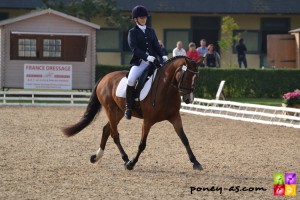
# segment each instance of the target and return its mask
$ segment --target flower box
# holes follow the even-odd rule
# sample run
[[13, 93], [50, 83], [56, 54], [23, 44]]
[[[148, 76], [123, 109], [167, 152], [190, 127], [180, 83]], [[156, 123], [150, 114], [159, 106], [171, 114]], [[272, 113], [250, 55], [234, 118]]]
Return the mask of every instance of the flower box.
[[285, 107], [287, 107], [300, 108], [300, 90], [296, 90], [293, 92], [289, 92], [283, 95], [283, 100], [282, 102], [284, 107], [284, 104], [286, 105]]
[[[282, 105], [283, 107], [287, 107], [296, 108], [300, 109], [300, 90], [296, 90], [293, 92], [291, 92], [284, 94], [282, 98], [283, 98]], [[296, 114], [293, 112], [285, 112], [286, 115], [292, 115], [292, 116]]]

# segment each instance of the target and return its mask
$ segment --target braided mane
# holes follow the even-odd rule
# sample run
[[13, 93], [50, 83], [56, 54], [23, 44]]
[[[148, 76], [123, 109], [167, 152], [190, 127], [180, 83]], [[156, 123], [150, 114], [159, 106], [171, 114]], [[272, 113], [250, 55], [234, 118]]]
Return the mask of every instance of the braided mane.
[[171, 58], [164, 62], [164, 64], [167, 64], [177, 59], [178, 58], [186, 58], [190, 60], [191, 59], [185, 56], [181, 55], [180, 56], [176, 56]]
[[169, 59], [163, 63], [163, 67], [164, 67], [168, 64], [179, 58], [184, 58], [188, 60], [190, 62], [194, 62], [191, 58], [181, 55], [180, 56], [176, 56]]

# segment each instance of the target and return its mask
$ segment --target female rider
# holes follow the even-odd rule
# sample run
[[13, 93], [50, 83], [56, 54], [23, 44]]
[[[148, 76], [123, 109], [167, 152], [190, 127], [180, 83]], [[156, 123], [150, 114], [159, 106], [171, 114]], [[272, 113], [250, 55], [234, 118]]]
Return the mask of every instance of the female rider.
[[146, 26], [147, 19], [148, 15], [148, 11], [144, 6], [138, 5], [132, 9], [132, 17], [136, 24], [136, 26], [129, 30], [128, 37], [128, 43], [133, 53], [132, 58], [130, 62], [131, 68], [128, 77], [128, 82], [126, 92], [126, 105], [125, 116], [127, 119], [131, 119], [132, 111], [132, 107], [134, 99], [134, 88], [137, 80], [145, 69], [149, 66], [149, 62], [154, 62], [157, 56], [161, 56], [164, 62], [169, 58], [166, 56], [164, 56], [158, 41], [155, 31], [151, 28]]

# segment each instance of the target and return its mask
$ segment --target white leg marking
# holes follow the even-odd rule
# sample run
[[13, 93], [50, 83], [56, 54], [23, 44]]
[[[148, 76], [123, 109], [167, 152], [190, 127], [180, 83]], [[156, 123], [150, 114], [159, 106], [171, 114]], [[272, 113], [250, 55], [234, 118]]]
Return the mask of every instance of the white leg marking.
[[99, 146], [99, 148], [96, 153], [96, 161], [97, 161], [103, 157], [104, 151], [105, 150], [102, 150]]

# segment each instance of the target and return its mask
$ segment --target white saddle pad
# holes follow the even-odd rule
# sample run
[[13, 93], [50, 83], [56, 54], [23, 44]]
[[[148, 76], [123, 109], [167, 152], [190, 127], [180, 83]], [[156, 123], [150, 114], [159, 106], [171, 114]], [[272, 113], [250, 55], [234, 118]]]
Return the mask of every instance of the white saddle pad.
[[[123, 77], [119, 83], [118, 87], [117, 85], [116, 95], [117, 97], [126, 98], [126, 92], [127, 84], [128, 80], [127, 77]], [[157, 70], [155, 70], [154, 73], [148, 80], [145, 84], [142, 90], [141, 89], [140, 97], [140, 101], [144, 100], [147, 96], [150, 90], [152, 83], [153, 79], [154, 80]], [[138, 98], [136, 98], [135, 101], [138, 101]]]

